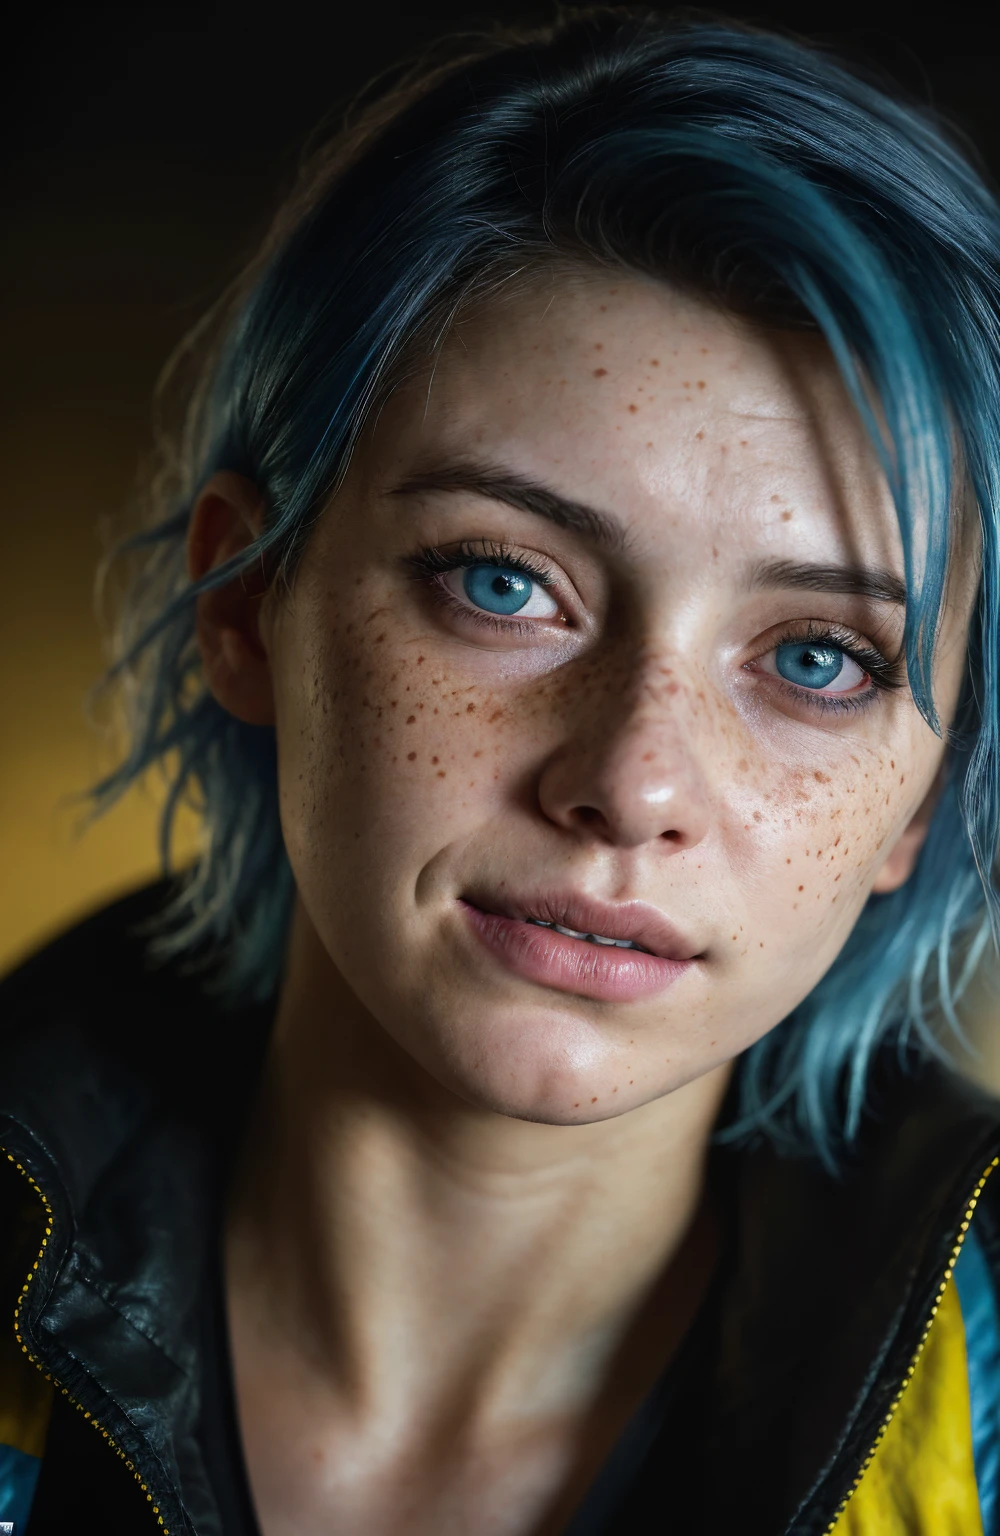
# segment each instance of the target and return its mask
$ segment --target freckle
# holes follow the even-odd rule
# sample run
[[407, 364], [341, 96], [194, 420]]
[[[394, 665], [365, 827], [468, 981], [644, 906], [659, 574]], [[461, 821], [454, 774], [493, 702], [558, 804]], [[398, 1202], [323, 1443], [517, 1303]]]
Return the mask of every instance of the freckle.
[[415, 723], [416, 717], [415, 715], [411, 715], [407, 717], [406, 724]]
[[890, 767], [895, 770], [895, 764], [894, 760], [890, 760]]
[[497, 709], [489, 718], [488, 723], [491, 724], [502, 718], [502, 710]]
[[574, 1108], [579, 1107], [580, 1107], [580, 1104], [578, 1100], [573, 1106]]
[[608, 306], [603, 304], [599, 306], [601, 312], [606, 312]]
[[446, 777], [446, 771], [442, 770], [438, 770], [437, 777], [443, 778]]
[[646, 447], [649, 448], [653, 448], [654, 445], [651, 441], [646, 443]]
[[630, 1085], [632, 1085], [634, 1084], [634, 1080], [630, 1080]]
[[390, 706], [393, 708], [397, 707], [398, 701], [394, 699], [390, 701]]
[[629, 403], [628, 409], [630, 413], [636, 413], [639, 409], [638, 405], [634, 403]]
[[703, 430], [699, 430], [695, 435], [696, 440], [703, 440], [705, 434]]
[[746, 447], [744, 446], [748, 446], [747, 440], [740, 440], [740, 445]]
[[659, 360], [655, 358], [649, 360], [652, 367], [659, 367]]
[[616, 1085], [611, 1092], [615, 1093], [619, 1090], [618, 1089]]
[[596, 1096], [591, 1098], [591, 1102], [592, 1104], [598, 1102], [598, 1100]]
[[413, 751], [408, 754], [408, 761], [414, 761], [417, 755], [415, 751]]
[[781, 519], [784, 523], [790, 521], [792, 517], [792, 513], [790, 511], [786, 511], [781, 514]]
[[781, 501], [781, 497], [777, 494], [773, 494], [770, 499], [771, 503], [777, 503]]
[[798, 891], [801, 892], [805, 889], [803, 885], [799, 885], [798, 887]]
[[737, 934], [733, 934], [732, 936], [732, 940], [735, 941], [737, 940]]
[[601, 367], [593, 370], [593, 377], [598, 378], [606, 376], [608, 369]]
[[698, 380], [697, 385], [698, 389], [703, 389], [707, 386], [704, 380]]
[[786, 858], [786, 864], [789, 865], [791, 864], [791, 860], [790, 858]]
[[753, 820], [758, 823], [762, 821], [762, 815], [758, 810], [753, 813]]
[[481, 750], [478, 750], [472, 754], [474, 758], [479, 758], [482, 754]]
[[763, 940], [759, 942], [759, 947], [763, 948], [764, 946]]
[[439, 756], [434, 756], [431, 760], [432, 764], [436, 766], [439, 762]]
[[384, 641], [386, 637], [384, 632], [377, 636], [375, 643], [380, 643]]
[[603, 350], [603, 343], [595, 343], [594, 346], [594, 350]]

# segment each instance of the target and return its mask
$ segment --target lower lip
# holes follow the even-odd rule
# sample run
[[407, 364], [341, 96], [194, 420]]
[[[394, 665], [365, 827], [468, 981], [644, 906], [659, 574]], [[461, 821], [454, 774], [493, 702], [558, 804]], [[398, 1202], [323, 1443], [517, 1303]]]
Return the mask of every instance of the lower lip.
[[639, 951], [599, 945], [560, 934], [556, 930], [486, 912], [467, 902], [460, 901], [466, 919], [483, 944], [515, 974], [549, 988], [605, 1001], [626, 1001], [662, 993], [682, 977], [695, 961], [691, 960], [668, 960]]

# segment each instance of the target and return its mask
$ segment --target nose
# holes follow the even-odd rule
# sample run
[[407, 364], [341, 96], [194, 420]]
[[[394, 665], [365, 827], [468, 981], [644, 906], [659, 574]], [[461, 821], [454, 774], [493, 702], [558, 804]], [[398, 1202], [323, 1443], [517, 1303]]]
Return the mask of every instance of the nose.
[[641, 682], [630, 700], [627, 696], [579, 719], [574, 728], [545, 763], [538, 786], [539, 805], [548, 819], [567, 830], [585, 833], [609, 844], [630, 848], [656, 842], [668, 843], [675, 852], [696, 846], [705, 837], [709, 824], [708, 790], [692, 749], [693, 725], [688, 708], [677, 702], [677, 693]]

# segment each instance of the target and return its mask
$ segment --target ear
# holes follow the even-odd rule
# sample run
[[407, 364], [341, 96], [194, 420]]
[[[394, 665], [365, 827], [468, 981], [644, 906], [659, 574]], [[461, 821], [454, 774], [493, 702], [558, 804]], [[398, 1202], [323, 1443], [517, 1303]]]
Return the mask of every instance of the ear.
[[[274, 725], [275, 717], [270, 661], [260, 632], [260, 610], [268, 585], [263, 571], [257, 567], [197, 596], [196, 629], [206, 684], [217, 701], [237, 719], [253, 725]], [[247, 478], [231, 471], [215, 474], [203, 488], [192, 510], [187, 538], [188, 575], [194, 582], [244, 551], [255, 541], [263, 525], [264, 501], [258, 488]]]
[[876, 894], [888, 894], [900, 888], [908, 879], [912, 873], [928, 832], [929, 827], [946, 779], [947, 765], [944, 758], [928, 792], [914, 814], [880, 870], [871, 890]]

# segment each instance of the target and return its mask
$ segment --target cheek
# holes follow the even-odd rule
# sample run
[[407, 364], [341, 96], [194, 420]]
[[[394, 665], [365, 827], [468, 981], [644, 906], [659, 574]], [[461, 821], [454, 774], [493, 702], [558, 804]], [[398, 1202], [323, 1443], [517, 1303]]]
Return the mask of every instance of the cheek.
[[[770, 958], [798, 949], [804, 966], [829, 965], [867, 900], [881, 864], [923, 797], [911, 764], [913, 744], [877, 748], [841, 739], [830, 742], [821, 761], [793, 766], [756, 760], [750, 747], [734, 762], [727, 835], [738, 865], [743, 870], [747, 912], [756, 915], [745, 927], [753, 936], [749, 946]], [[819, 947], [803, 946], [804, 933], [819, 939]]]
[[318, 853], [376, 852], [382, 844], [396, 860], [402, 847], [417, 861], [491, 815], [514, 774], [522, 739], [515, 726], [522, 714], [485, 685], [444, 667], [431, 645], [395, 632], [391, 613], [384, 609], [311, 629], [324, 638], [297, 646], [278, 690], [278, 740], [283, 824], [293, 863]]

